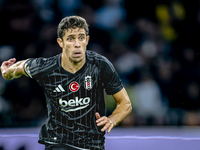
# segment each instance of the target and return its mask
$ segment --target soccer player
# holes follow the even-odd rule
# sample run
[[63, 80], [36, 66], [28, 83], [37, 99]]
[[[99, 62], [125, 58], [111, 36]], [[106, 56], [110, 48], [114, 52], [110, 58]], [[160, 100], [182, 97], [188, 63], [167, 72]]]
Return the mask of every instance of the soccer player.
[[[109, 133], [113, 128], [129, 115], [132, 109], [129, 97], [119, 78], [115, 69], [111, 63], [104, 57], [94, 52], [87, 50], [86, 49], [89, 39], [89, 31], [88, 26], [84, 18], [77, 16], [72, 16], [62, 19], [58, 26], [57, 34], [58, 34], [57, 42], [62, 49], [62, 53], [50, 58], [32, 58], [16, 62], [15, 58], [3, 62], [1, 66], [2, 75], [5, 79], [10, 80], [25, 75], [36, 80], [43, 88], [45, 92], [48, 113], [48, 117], [41, 129], [38, 143], [45, 144], [45, 150], [89, 150], [104, 150], [105, 136], [104, 138], [105, 132]], [[109, 94], [113, 96], [116, 102], [116, 107], [112, 114], [108, 117], [105, 116], [104, 89], [108, 95]]]

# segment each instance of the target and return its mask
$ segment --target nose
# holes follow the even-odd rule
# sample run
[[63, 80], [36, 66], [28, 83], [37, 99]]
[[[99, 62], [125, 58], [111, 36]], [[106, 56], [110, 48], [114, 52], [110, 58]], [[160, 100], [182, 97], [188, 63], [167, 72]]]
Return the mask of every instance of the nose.
[[80, 48], [81, 44], [80, 46], [80, 43], [78, 39], [75, 40], [75, 46], [74, 44], [75, 48]]

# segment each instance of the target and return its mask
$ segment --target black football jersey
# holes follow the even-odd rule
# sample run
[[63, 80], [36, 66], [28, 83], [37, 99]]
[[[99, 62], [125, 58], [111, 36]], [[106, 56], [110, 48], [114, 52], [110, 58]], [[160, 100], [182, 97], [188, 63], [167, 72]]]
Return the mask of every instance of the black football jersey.
[[75, 73], [73, 74], [69, 72], [62, 68], [61, 63], [61, 54], [55, 56], [50, 58], [44, 58], [28, 59], [24, 65], [24, 69], [28, 76], [36, 80], [43, 88], [45, 93], [48, 113], [48, 117], [47, 119], [41, 128], [40, 135], [39, 143], [46, 144], [44, 143], [60, 144], [64, 144], [79, 147], [82, 149], [103, 150], [104, 148], [105, 136], [104, 138], [105, 132], [100, 131], [102, 127], [98, 127], [95, 121], [96, 121], [95, 113], [98, 112], [101, 116], [105, 116], [105, 112], [104, 91], [105, 90], [107, 94], [112, 95], [120, 91], [123, 87], [115, 69], [111, 63], [103, 56], [91, 51], [87, 50], [86, 53], [86, 61], [83, 67]]

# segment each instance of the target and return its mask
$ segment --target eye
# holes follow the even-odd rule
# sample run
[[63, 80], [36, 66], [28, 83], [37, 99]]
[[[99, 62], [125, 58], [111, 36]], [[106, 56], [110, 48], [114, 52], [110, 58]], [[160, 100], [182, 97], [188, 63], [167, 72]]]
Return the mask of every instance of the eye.
[[79, 40], [83, 41], [83, 40], [86, 38], [82, 36], [78, 38], [80, 39]]
[[68, 40], [66, 41], [70, 41], [74, 40], [70, 37], [66, 39]]

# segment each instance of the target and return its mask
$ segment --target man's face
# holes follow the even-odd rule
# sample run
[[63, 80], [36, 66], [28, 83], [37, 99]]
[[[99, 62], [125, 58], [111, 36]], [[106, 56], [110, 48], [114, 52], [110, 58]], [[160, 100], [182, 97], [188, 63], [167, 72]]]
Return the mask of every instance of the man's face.
[[86, 47], [88, 43], [89, 39], [89, 36], [86, 36], [85, 30], [81, 28], [77, 28], [73, 29], [69, 29], [65, 31], [65, 36], [64, 34], [63, 39], [58, 38], [57, 40], [60, 46], [63, 50], [63, 53], [65, 53], [67, 57], [68, 57], [70, 61], [74, 63], [78, 63], [85, 59], [85, 55]]

